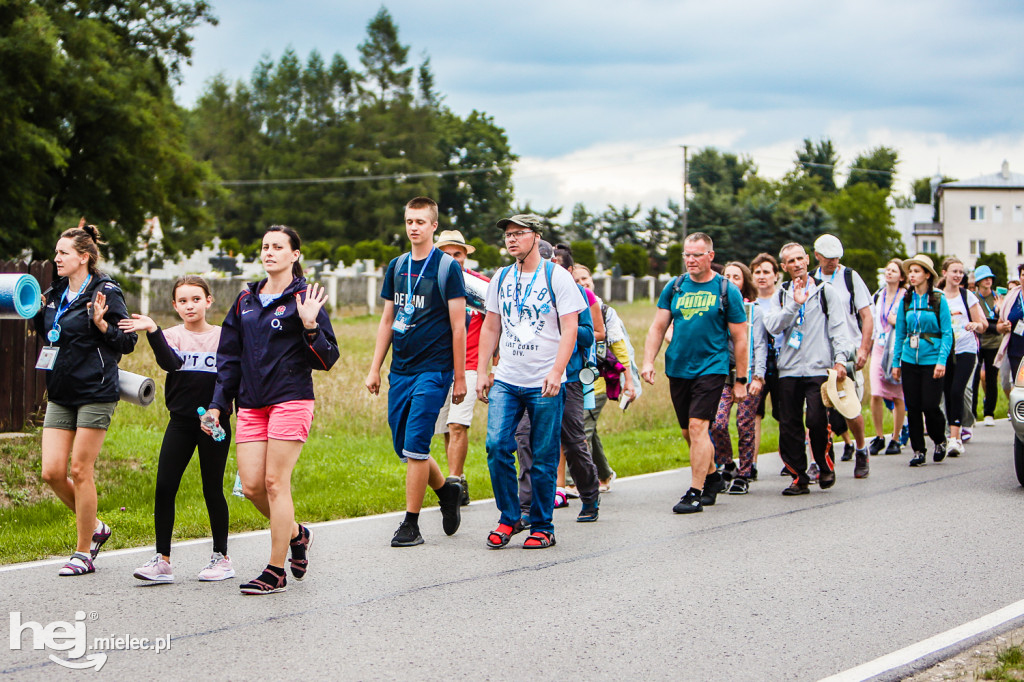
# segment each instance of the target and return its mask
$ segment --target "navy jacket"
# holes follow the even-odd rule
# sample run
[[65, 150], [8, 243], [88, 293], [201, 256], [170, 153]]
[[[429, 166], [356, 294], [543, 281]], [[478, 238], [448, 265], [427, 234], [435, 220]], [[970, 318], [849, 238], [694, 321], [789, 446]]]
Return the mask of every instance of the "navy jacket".
[[[46, 372], [47, 398], [56, 404], [71, 407], [79, 407], [86, 404], [115, 402], [119, 400], [118, 365], [122, 355], [133, 351], [139, 337], [134, 333], [126, 333], [118, 328], [118, 321], [128, 316], [123, 296], [118, 284], [105, 274], [93, 275], [86, 290], [74, 300], [59, 321], [60, 339], [54, 344], [60, 348], [53, 369]], [[47, 291], [46, 304], [34, 318], [35, 329], [44, 339], [53, 326], [54, 317], [68, 286], [68, 278], [61, 278]], [[107, 333], [101, 333], [92, 320], [87, 305], [98, 290], [106, 296], [107, 313], [103, 316], [108, 325]]]
[[[579, 382], [579, 372], [586, 366], [586, 360], [590, 349], [595, 342], [593, 319], [590, 309], [586, 307], [578, 315], [577, 343], [566, 367], [566, 382]], [[585, 304], [588, 300], [583, 287], [578, 285]]]
[[304, 297], [307, 284], [305, 278], [294, 279], [282, 295], [264, 309], [257, 294], [267, 280], [250, 284], [238, 297], [228, 313], [222, 327], [217, 360], [218, 378], [211, 405], [227, 415], [234, 400], [239, 408], [260, 408], [293, 400], [308, 400], [314, 398], [311, 369], [328, 371], [340, 357], [336, 339], [326, 310], [321, 309], [317, 318], [319, 329], [313, 334], [307, 333], [297, 312], [295, 294], [301, 292]]

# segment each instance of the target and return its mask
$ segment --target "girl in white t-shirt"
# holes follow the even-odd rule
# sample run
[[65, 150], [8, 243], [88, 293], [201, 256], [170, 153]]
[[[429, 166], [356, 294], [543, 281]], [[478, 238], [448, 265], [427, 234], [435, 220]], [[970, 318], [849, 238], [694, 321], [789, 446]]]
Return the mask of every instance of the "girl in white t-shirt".
[[974, 417], [971, 390], [973, 376], [977, 362], [979, 347], [978, 334], [983, 333], [988, 325], [976, 294], [960, 287], [965, 277], [963, 263], [957, 257], [949, 257], [942, 264], [942, 279], [939, 284], [945, 295], [951, 315], [954, 335], [954, 346], [947, 361], [944, 390], [947, 421], [950, 431], [947, 454], [954, 458], [965, 451], [961, 437], [961, 427], [973, 425]]

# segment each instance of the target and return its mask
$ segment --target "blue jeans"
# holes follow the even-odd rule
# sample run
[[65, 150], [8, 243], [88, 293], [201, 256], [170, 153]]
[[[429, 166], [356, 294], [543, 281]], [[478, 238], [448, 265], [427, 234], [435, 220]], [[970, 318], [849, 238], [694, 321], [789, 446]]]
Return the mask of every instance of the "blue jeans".
[[515, 456], [515, 430], [524, 413], [528, 413], [532, 424], [530, 442], [533, 453], [532, 477], [533, 493], [530, 509], [531, 531], [553, 532], [552, 521], [560, 443], [560, 426], [563, 408], [564, 390], [554, 397], [541, 397], [542, 389], [518, 387], [496, 380], [489, 393], [489, 403], [486, 445], [490, 475], [496, 503], [501, 513], [500, 523], [512, 526], [521, 518]]

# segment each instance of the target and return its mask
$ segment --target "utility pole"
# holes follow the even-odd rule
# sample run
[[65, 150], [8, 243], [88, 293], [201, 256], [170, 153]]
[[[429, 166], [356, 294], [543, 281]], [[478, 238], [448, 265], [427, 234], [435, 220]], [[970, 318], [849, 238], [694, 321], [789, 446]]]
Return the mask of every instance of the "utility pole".
[[681, 220], [682, 226], [681, 243], [684, 242], [688, 235], [687, 216], [687, 196], [688, 174], [688, 145], [681, 145], [683, 152], [682, 196], [681, 209]]

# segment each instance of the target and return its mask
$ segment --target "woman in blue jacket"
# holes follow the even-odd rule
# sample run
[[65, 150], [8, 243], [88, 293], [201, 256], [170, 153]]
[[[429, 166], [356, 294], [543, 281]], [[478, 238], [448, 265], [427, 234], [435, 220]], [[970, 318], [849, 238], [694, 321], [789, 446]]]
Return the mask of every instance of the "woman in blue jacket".
[[118, 362], [123, 354], [132, 352], [137, 341], [137, 334], [120, 330], [117, 323], [128, 316], [121, 290], [113, 280], [98, 271], [100, 234], [95, 226], [85, 225], [64, 231], [56, 244], [54, 260], [59, 278], [44, 296], [43, 306], [34, 321], [37, 333], [48, 340], [36, 368], [46, 370], [47, 404], [42, 437], [42, 477], [61, 501], [76, 514], [77, 548], [71, 558], [59, 571], [60, 576], [76, 576], [94, 572], [94, 561], [100, 548], [110, 537], [111, 529], [97, 518], [97, 494], [94, 479], [94, 466], [119, 399]]
[[340, 357], [335, 336], [324, 306], [327, 292], [316, 284], [308, 284], [299, 263], [301, 240], [292, 228], [272, 225], [263, 237], [261, 257], [268, 278], [247, 286], [230, 308], [222, 328], [217, 360], [218, 378], [209, 412], [216, 420], [230, 409], [232, 401], [237, 402], [236, 438], [239, 473], [245, 495], [270, 522], [272, 552], [269, 563], [259, 577], [241, 585], [242, 594], [266, 594], [286, 590], [284, 563], [290, 549], [290, 569], [295, 580], [304, 578], [308, 565], [307, 554], [312, 538], [309, 529], [296, 523], [289, 481], [312, 423], [314, 399], [311, 370], [329, 370]]
[[914, 467], [923, 465], [926, 460], [924, 432], [926, 425], [928, 435], [934, 443], [933, 461], [940, 463], [946, 456], [945, 418], [940, 407], [943, 391], [946, 361], [952, 348], [953, 338], [951, 314], [944, 295], [933, 288], [937, 275], [932, 262], [927, 255], [920, 254], [903, 261], [903, 268], [907, 275], [908, 291], [898, 308], [895, 329], [892, 376], [897, 380], [901, 379], [912, 448], [915, 453], [909, 464]]

